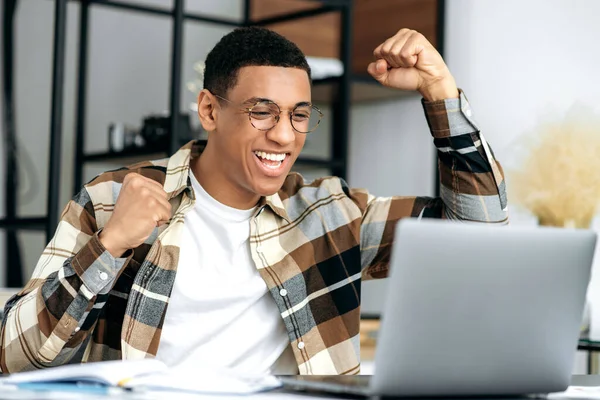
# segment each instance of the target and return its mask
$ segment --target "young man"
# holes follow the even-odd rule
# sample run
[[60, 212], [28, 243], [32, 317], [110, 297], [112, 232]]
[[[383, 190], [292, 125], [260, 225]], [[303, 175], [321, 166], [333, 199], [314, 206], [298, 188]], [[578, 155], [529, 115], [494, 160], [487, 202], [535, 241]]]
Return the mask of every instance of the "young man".
[[441, 198], [407, 197], [377, 198], [362, 190], [349, 188], [343, 180], [331, 176], [307, 184], [299, 174], [289, 173], [304, 144], [306, 136], [317, 124], [321, 114], [311, 103], [310, 69], [302, 52], [292, 43], [277, 34], [261, 28], [241, 28], [225, 36], [207, 56], [204, 87], [199, 96], [199, 119], [209, 135], [206, 145], [190, 142], [169, 159], [142, 163], [101, 175], [89, 183], [67, 206], [53, 239], [44, 251], [28, 285], [8, 302], [2, 327], [0, 364], [3, 372], [16, 372], [78, 362], [156, 357], [170, 364], [206, 365], [269, 373], [352, 374], [360, 372], [359, 332], [361, 280], [387, 276], [395, 223], [402, 217], [429, 217], [503, 224], [507, 221], [504, 181], [499, 165], [471, 116], [470, 107], [438, 52], [420, 33], [403, 29], [374, 50], [375, 60], [367, 69], [381, 84], [401, 90], [417, 90], [422, 94], [425, 113], [439, 154]]

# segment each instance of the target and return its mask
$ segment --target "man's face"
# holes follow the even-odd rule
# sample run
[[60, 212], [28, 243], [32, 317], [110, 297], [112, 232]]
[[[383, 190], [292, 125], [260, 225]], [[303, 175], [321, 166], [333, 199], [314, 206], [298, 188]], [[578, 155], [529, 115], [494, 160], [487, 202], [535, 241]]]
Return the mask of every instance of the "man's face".
[[[295, 131], [290, 123], [289, 114], [297, 104], [311, 102], [311, 89], [307, 73], [302, 69], [267, 66], [250, 66], [239, 69], [236, 86], [227, 92], [226, 97], [231, 103], [222, 100], [216, 120], [216, 130], [209, 135], [210, 146], [214, 146], [220, 159], [219, 164], [229, 182], [251, 195], [266, 196], [276, 193], [280, 188], [303, 147], [306, 139], [306, 134]], [[272, 128], [266, 131], [259, 130], [251, 124], [247, 113], [243, 109], [252, 107], [257, 103], [258, 99], [268, 99], [277, 104], [282, 111], [279, 122]]]

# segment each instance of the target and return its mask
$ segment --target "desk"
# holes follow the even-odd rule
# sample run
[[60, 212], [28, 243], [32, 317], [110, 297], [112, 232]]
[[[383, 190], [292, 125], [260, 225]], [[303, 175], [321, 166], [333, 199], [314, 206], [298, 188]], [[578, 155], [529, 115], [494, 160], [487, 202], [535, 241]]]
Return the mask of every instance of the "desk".
[[[145, 394], [139, 393], [125, 393], [105, 396], [97, 395], [83, 395], [80, 393], [73, 393], [47, 392], [43, 393], [37, 392], [5, 392], [0, 389], [0, 400], [21, 400], [25, 399], [30, 400], [34, 399], [39, 400], [56, 399], [67, 400], [109, 399], [116, 400], [156, 400], [160, 399], [195, 400], [201, 400], [205, 399], [216, 400], [255, 400], [259, 399], [272, 400], [299, 400], [316, 399], [314, 400], [339, 399], [348, 400], [352, 399], [356, 400], [359, 397], [345, 397], [322, 395], [316, 394], [296, 393], [280, 390], [246, 396], [206, 395], [207, 396], [195, 395], [185, 395], [166, 393]], [[571, 385], [576, 386], [600, 386], [600, 375], [574, 375], [572, 380]], [[499, 397], [489, 398], [481, 397], [477, 400], [497, 400], [502, 399]], [[457, 400], [456, 397], [451, 400]], [[438, 400], [442, 400], [441, 396]]]
[[349, 400], [356, 400], [356, 397], [351, 398], [335, 397], [324, 395], [312, 395], [297, 393], [291, 393], [284, 391], [275, 391], [247, 396], [209, 395], [204, 396], [198, 395], [193, 395], [165, 393], [157, 393], [150, 395], [128, 393], [102, 396], [100, 395], [83, 395], [80, 393], [42, 392], [25, 392], [23, 391], [8, 393], [0, 391], [0, 400], [87, 400], [207, 400], [293, 400], [305, 400], [309, 399], [320, 400], [330, 400], [334, 399]]

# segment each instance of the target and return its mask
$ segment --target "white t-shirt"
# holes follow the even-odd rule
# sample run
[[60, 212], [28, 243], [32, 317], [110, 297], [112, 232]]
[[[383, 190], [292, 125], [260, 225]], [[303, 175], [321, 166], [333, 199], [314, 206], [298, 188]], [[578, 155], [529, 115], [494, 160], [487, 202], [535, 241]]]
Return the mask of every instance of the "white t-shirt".
[[250, 229], [250, 219], [255, 209], [239, 210], [221, 204], [205, 191], [190, 170], [190, 176], [196, 197], [195, 207], [186, 214], [180, 250], [179, 264], [162, 331], [157, 357], [168, 365], [179, 365], [232, 368], [253, 373], [296, 374], [298, 370], [280, 313], [267, 289], [266, 284], [257, 271], [251, 258], [249, 241]]

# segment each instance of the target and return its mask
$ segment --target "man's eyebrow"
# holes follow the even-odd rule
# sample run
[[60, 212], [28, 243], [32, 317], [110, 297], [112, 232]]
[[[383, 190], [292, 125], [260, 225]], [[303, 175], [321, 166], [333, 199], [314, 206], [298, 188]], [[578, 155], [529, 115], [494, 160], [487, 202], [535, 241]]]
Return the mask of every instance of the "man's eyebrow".
[[295, 107], [304, 106], [312, 106], [312, 103], [307, 101], [303, 101], [303, 102], [296, 103]]
[[273, 102], [271, 99], [258, 97], [253, 97], [243, 101], [243, 104], [255, 104], [261, 102]]
[[[243, 104], [246, 104], [253, 105], [257, 103], [264, 102], [269, 102], [277, 104], [276, 102], [271, 99], [267, 98], [257, 97], [253, 97], [244, 101]], [[302, 101], [297, 103], [292, 107], [294, 108], [300, 106], [312, 106], [312, 103], [307, 101]]]

